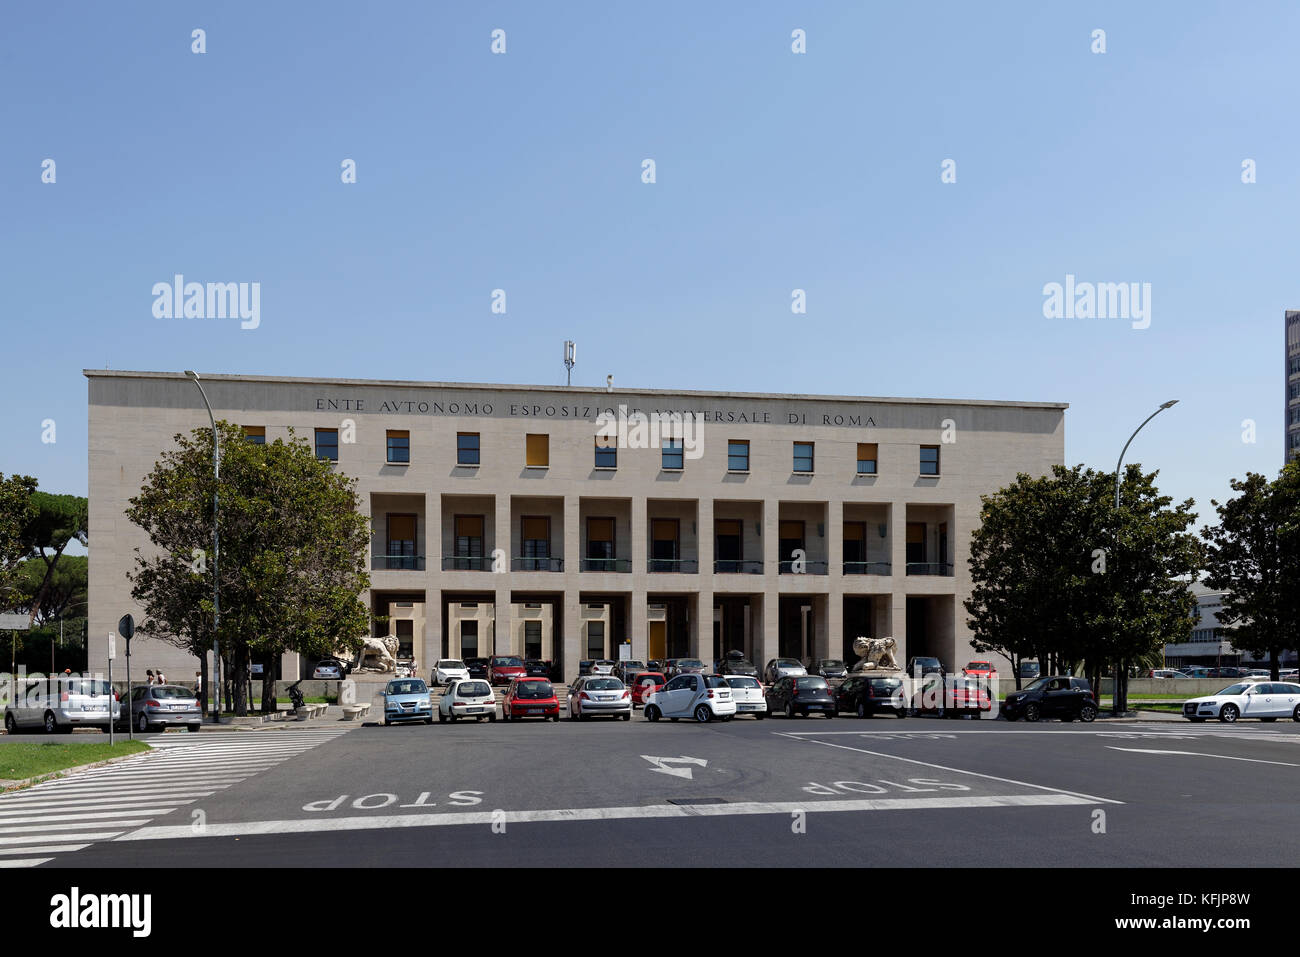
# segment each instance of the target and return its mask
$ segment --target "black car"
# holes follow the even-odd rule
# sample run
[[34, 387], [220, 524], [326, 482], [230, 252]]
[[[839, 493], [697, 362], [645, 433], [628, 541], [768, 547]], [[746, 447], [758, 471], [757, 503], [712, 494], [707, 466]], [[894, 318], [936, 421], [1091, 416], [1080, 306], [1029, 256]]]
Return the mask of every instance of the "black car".
[[907, 705], [901, 678], [873, 677], [863, 675], [851, 675], [833, 692], [837, 711], [855, 713], [861, 718], [880, 712], [889, 712], [900, 718], [907, 717]]
[[945, 673], [945, 669], [938, 658], [932, 657], [915, 656], [910, 659], [907, 666], [906, 673], [912, 677], [919, 677], [927, 674], [936, 673], [941, 675]]
[[1046, 718], [1059, 718], [1065, 721], [1081, 720], [1089, 723], [1096, 718], [1098, 711], [1096, 699], [1086, 678], [1066, 676], [1050, 676], [1039, 679], [1020, 691], [1009, 693], [1001, 709], [1003, 715], [1009, 720], [1015, 720], [1021, 717], [1031, 722]]
[[649, 672], [658, 672], [666, 676], [667, 668], [667, 660], [663, 659], [651, 659], [647, 661], [645, 670]]
[[783, 712], [788, 718], [798, 714], [806, 716], [815, 711], [821, 713], [832, 719], [837, 714], [836, 702], [825, 679], [819, 676], [781, 677], [766, 693], [767, 713]]
[[470, 679], [475, 679], [488, 680], [489, 674], [489, 659], [485, 658], [465, 658], [464, 662], [468, 672]]
[[737, 658], [728, 657], [721, 661], [718, 673], [724, 675], [734, 675], [754, 677], [758, 677], [759, 671], [756, 665], [743, 657]]
[[525, 659], [524, 664], [525, 672], [527, 677], [536, 677], [551, 678], [552, 664], [548, 661], [537, 659]]
[[847, 678], [848, 672], [845, 661], [838, 659], [821, 659], [813, 660], [808, 670], [810, 674], [819, 675], [825, 678]]

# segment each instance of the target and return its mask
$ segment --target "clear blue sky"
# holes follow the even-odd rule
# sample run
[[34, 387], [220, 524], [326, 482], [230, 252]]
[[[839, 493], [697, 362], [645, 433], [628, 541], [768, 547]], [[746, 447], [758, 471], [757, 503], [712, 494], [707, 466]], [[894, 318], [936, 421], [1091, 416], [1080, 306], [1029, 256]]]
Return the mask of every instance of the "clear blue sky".
[[[0, 30], [0, 253], [4, 324], [0, 471], [34, 473], [48, 491], [86, 492], [86, 367], [523, 383], [562, 383], [561, 340], [579, 341], [575, 384], [667, 388], [1068, 401], [1066, 460], [1110, 470], [1128, 433], [1164, 399], [1183, 400], [1142, 432], [1128, 458], [1161, 471], [1161, 489], [1202, 507], [1248, 469], [1274, 475], [1282, 461], [1282, 311], [1300, 304], [1300, 151], [1295, 72], [1300, 10], [1295, 4], [667, 3], [149, 3], [11, 4]], [[178, 272], [193, 280], [261, 282], [261, 325], [153, 318], [151, 287]], [[1044, 319], [1042, 287], [1065, 279], [1152, 284], [1151, 328], [1135, 331], [1126, 320]], [[808, 314], [790, 313], [792, 289], [807, 290]], [[507, 315], [490, 313], [492, 289], [507, 290]], [[506, 30], [507, 54], [491, 55], [492, 29]], [[344, 158], [357, 161], [358, 183], [339, 182]], [[792, 29], [807, 31], [807, 54], [790, 52]], [[658, 183], [641, 183], [642, 159], [656, 160]], [[191, 53], [192, 29], [206, 29], [207, 53]], [[57, 161], [57, 183], [41, 184], [43, 159]], [[1256, 160], [1258, 183], [1241, 183], [1243, 159]], [[955, 159], [957, 183], [940, 183], [940, 164]], [[57, 442], [40, 442], [45, 418], [57, 421]], [[1090, 52], [1095, 28], [1106, 30], [1106, 54]], [[1257, 443], [1242, 442], [1242, 420], [1257, 422]]]

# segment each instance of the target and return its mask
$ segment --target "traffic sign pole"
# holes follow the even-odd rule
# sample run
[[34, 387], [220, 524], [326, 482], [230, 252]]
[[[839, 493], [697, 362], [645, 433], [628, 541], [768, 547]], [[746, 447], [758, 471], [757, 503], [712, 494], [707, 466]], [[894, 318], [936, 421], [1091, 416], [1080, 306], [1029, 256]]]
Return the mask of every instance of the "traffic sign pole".
[[115, 636], [112, 632], [108, 634], [108, 647], [107, 664], [110, 698], [108, 706], [109, 712], [109, 720], [110, 748], [115, 744], [115, 726], [112, 713], [112, 706], [114, 702], [114, 694], [112, 686], [112, 665], [115, 654]]

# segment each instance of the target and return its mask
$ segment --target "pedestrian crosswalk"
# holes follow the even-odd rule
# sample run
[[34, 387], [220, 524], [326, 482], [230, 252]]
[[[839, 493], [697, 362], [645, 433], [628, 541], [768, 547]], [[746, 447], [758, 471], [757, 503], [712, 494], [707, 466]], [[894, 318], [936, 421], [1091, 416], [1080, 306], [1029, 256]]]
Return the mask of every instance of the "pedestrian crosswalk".
[[355, 725], [338, 728], [288, 728], [257, 732], [212, 732], [199, 735], [156, 735], [147, 740], [153, 750], [113, 764], [79, 773], [0, 796], [0, 868], [33, 867], [51, 860], [54, 855], [80, 850], [93, 842], [111, 840], [349, 732]]

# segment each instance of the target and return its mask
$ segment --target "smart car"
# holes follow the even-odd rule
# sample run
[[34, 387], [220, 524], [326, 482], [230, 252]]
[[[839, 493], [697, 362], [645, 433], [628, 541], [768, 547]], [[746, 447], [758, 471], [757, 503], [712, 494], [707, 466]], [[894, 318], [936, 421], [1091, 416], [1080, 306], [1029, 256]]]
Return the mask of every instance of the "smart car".
[[1040, 678], [1022, 690], [1008, 693], [1000, 711], [1007, 720], [1015, 720], [1021, 716], [1032, 723], [1044, 718], [1060, 718], [1067, 721], [1079, 720], [1090, 722], [1096, 718], [1098, 710], [1095, 698], [1087, 680], [1079, 677], [1065, 676], [1051, 676]]
[[708, 676], [696, 673], [684, 673], [670, 679], [661, 690], [650, 695], [646, 703], [645, 713], [648, 720], [654, 722], [665, 716], [674, 722], [683, 717], [692, 717], [698, 722], [705, 723], [714, 719], [729, 720], [736, 714], [736, 704], [725, 678], [716, 675]]

